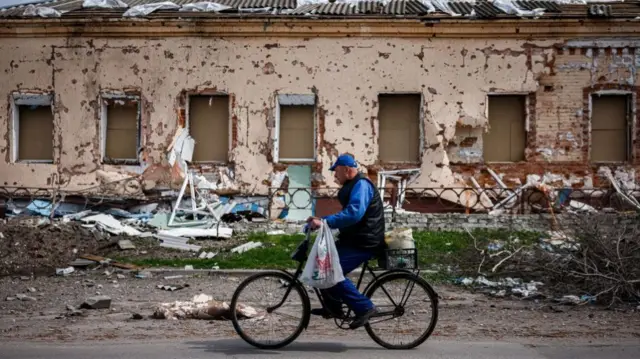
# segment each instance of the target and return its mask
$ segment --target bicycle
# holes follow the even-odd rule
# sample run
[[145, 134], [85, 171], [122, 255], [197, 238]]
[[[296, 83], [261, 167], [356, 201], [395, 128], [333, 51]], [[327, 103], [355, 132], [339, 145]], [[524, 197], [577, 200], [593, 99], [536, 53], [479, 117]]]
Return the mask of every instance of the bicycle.
[[[359, 291], [366, 271], [374, 277], [362, 293], [371, 299], [378, 308], [378, 313], [371, 317], [364, 327], [368, 335], [379, 345], [388, 349], [412, 349], [426, 341], [435, 328], [438, 318], [438, 296], [429, 283], [419, 275], [417, 249], [386, 249], [382, 258], [384, 273], [377, 275], [367, 261], [363, 263], [361, 271], [356, 287]], [[309, 294], [299, 279], [308, 256], [310, 241], [310, 231], [292, 253], [291, 258], [299, 263], [297, 268], [293, 274], [285, 270], [274, 270], [255, 274], [247, 278], [239, 284], [232, 297], [230, 308], [234, 330], [246, 342], [255, 347], [262, 349], [279, 349], [292, 343], [309, 325], [311, 313], [311, 302]], [[397, 321], [407, 312], [406, 305], [415, 288], [422, 288], [427, 296], [432, 314], [427, 326], [416, 339], [407, 343], [393, 344], [380, 338], [380, 334], [374, 328], [375, 324], [391, 320]], [[291, 329], [291, 333], [282, 340], [273, 342], [261, 342], [247, 333], [243, 325], [275, 323], [266, 319], [266, 315], [271, 314], [283, 307], [286, 300], [292, 293], [300, 297], [292, 309], [301, 309], [301, 316], [297, 318], [287, 314], [278, 314], [284, 317], [292, 317], [299, 322], [294, 326], [279, 325], [277, 332], [282, 333]], [[239, 313], [253, 304], [240, 298], [248, 286], [263, 279], [269, 279], [267, 282], [276, 284], [277, 289], [283, 289], [285, 293], [281, 299], [276, 299], [277, 304], [268, 306], [264, 312], [255, 311], [254, 316], [249, 316]], [[398, 303], [393, 300], [384, 286], [394, 280], [406, 280], [407, 284]], [[349, 330], [348, 324], [354, 317], [343, 303], [341, 316], [322, 316], [326, 319], [333, 318], [338, 328]], [[380, 289], [392, 302], [392, 310], [383, 310], [373, 297]], [[326, 312], [325, 300], [320, 290], [312, 288], [323, 308]], [[259, 301], [271, 298], [280, 298], [268, 293], [259, 297]], [[407, 329], [396, 330], [396, 334], [416, 330], [415, 325]], [[408, 313], [413, 317], [426, 311], [417, 312], [415, 310]], [[390, 319], [374, 321], [374, 319], [391, 315]], [[409, 261], [405, 258], [409, 254]], [[265, 314], [258, 317], [258, 313]]]

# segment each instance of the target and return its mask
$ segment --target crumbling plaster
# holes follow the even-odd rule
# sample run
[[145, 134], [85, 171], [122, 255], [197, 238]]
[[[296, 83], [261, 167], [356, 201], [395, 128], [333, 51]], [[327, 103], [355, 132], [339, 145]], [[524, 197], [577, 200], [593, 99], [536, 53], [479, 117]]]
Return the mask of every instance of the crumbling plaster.
[[[454, 172], [475, 175], [482, 165], [482, 132], [487, 128], [486, 101], [488, 93], [533, 93], [534, 123], [530, 123], [527, 159], [538, 164], [501, 165], [502, 170], [516, 165], [523, 171], [546, 170], [544, 163], [570, 160], [576, 168], [583, 169], [585, 140], [582, 133], [583, 89], [600, 82], [634, 84], [638, 59], [634, 49], [613, 57], [604, 52], [593, 53], [564, 50], [554, 41], [529, 42], [515, 39], [321, 38], [170, 38], [158, 40], [144, 39], [5, 39], [0, 39], [0, 80], [6, 92], [20, 90], [54, 91], [55, 97], [54, 165], [9, 163], [9, 100], [0, 102], [0, 147], [4, 155], [0, 165], [0, 184], [49, 188], [59, 177], [63, 188], [73, 190], [97, 185], [96, 170], [142, 173], [149, 167], [166, 166], [166, 149], [178, 127], [181, 91], [214, 90], [232, 95], [232, 146], [229, 156], [237, 184], [245, 192], [266, 193], [270, 174], [274, 169], [272, 147], [276, 94], [317, 94], [318, 162], [315, 166], [314, 183], [334, 187], [329, 167], [338, 152], [351, 152], [370, 172], [381, 168], [412, 167], [416, 164], [382, 164], [377, 159], [377, 94], [397, 92], [421, 92], [424, 100], [422, 173], [413, 187], [461, 186], [461, 180]], [[101, 90], [118, 90], [133, 89], [140, 92], [142, 101], [142, 141], [144, 162], [139, 166], [113, 166], [100, 164], [98, 97]]]

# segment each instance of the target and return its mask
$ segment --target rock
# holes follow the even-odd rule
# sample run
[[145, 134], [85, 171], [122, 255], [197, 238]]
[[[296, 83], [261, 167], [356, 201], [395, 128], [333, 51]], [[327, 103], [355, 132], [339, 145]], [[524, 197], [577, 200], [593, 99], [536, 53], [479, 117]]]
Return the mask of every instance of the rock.
[[120, 279], [125, 279], [126, 277], [125, 275], [121, 274], [117, 274], [117, 278]]
[[6, 297], [6, 301], [14, 301], [17, 299], [14, 297]]
[[68, 304], [66, 307], [68, 311], [73, 311], [77, 309], [73, 306]]
[[28, 287], [28, 291], [32, 293], [35, 293], [37, 291], [34, 287], [30, 287], [29, 289]]
[[142, 315], [137, 313], [133, 313], [132, 315], [132, 319], [137, 320], [142, 320], [143, 318], [143, 316]]
[[37, 299], [33, 297], [28, 296], [24, 294], [18, 294], [17, 293], [16, 298], [22, 301], [36, 301]]
[[107, 296], [95, 296], [87, 299], [80, 307], [86, 309], [107, 309], [110, 307], [111, 303], [111, 298]]
[[74, 267], [68, 267], [66, 268], [56, 269], [56, 274], [59, 275], [65, 276], [70, 274], [74, 272], [75, 271]]
[[129, 250], [134, 249], [136, 248], [130, 240], [120, 240], [119, 242], [118, 240], [118, 245], [121, 250]]
[[20, 279], [24, 281], [28, 281], [32, 279], [31, 278], [27, 276], [21, 276]]
[[148, 271], [141, 271], [137, 273], [136, 278], [144, 279], [145, 278], [152, 278], [153, 276], [152, 272]]

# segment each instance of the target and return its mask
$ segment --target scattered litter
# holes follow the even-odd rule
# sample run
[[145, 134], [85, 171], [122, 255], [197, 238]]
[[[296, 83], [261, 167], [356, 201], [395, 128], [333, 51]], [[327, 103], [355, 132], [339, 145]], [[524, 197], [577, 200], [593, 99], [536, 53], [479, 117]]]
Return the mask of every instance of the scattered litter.
[[141, 320], [144, 319], [142, 315], [138, 313], [133, 313], [131, 319], [137, 320]]
[[36, 288], [32, 287], [29, 287], [27, 290], [32, 293], [33, 293], [37, 292]]
[[95, 296], [87, 299], [80, 307], [80, 308], [87, 309], [106, 309], [110, 308], [111, 304], [111, 298], [107, 296]]
[[243, 253], [249, 250], [257, 248], [262, 246], [263, 244], [260, 242], [254, 242], [252, 241], [239, 246], [232, 249], [231, 250], [232, 253]]
[[160, 289], [168, 291], [174, 291], [189, 287], [188, 283], [183, 285], [157, 285], [157, 288]]
[[199, 2], [193, 3], [183, 5], [180, 11], [199, 12], [218, 12], [230, 9], [232, 9], [232, 7], [213, 2]]
[[13, 297], [6, 297], [6, 301], [14, 301], [18, 298]]
[[98, 263], [103, 264], [107, 264], [113, 267], [122, 269], [131, 270], [137, 269], [139, 268], [135, 265], [124, 263], [113, 261], [111, 259], [93, 255], [86, 254], [79, 257], [82, 259], [91, 260]]
[[118, 274], [116, 275], [118, 279], [126, 279], [126, 276], [122, 274]]
[[287, 233], [283, 230], [271, 230], [273, 231], [269, 231], [268, 230], [267, 235], [283, 235]]
[[184, 270], [194, 270], [194, 269], [193, 265], [185, 265]]
[[210, 259], [216, 256], [219, 253], [213, 252], [209, 252], [203, 251], [203, 253], [202, 251], [198, 257], [200, 259]]
[[153, 276], [152, 272], [148, 271], [144, 270], [146, 271], [141, 271], [136, 274], [135, 277], [141, 279], [150, 278], [154, 277]]
[[195, 251], [197, 252], [201, 250], [201, 246], [187, 244], [188, 239], [180, 237], [173, 236], [166, 234], [159, 234], [154, 236], [161, 240], [160, 246], [162, 247], [178, 249], [184, 250]]
[[68, 267], [66, 268], [60, 269], [56, 269], [56, 275], [61, 275], [63, 276], [68, 275], [74, 272], [74, 267]]
[[475, 285], [474, 287], [481, 289], [487, 289], [487, 294], [497, 297], [504, 297], [510, 294], [527, 299], [532, 299], [541, 296], [537, 287], [543, 286], [543, 283], [532, 281], [528, 283], [523, 283], [521, 279], [508, 277], [497, 281], [492, 281], [482, 276], [478, 276], [476, 279], [470, 278], [459, 278], [454, 282], [467, 286]]

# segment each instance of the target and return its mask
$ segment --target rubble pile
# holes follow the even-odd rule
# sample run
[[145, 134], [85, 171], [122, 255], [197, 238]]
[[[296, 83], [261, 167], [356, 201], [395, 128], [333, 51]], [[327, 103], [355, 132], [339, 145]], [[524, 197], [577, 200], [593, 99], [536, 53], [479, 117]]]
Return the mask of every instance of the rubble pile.
[[[508, 296], [530, 299], [535, 298], [553, 298], [560, 302], [566, 302], [576, 304], [595, 302], [609, 305], [622, 302], [640, 303], [640, 222], [620, 222], [615, 225], [605, 222], [613, 219], [595, 215], [575, 215], [570, 222], [564, 223], [565, 229], [546, 233], [536, 241], [532, 242], [519, 241], [517, 237], [509, 241], [492, 241], [476, 238], [469, 232], [474, 244], [463, 250], [458, 256], [455, 265], [464, 276], [456, 279], [456, 283], [473, 288], [493, 296], [503, 297]], [[510, 278], [514, 274], [524, 277], [524, 279]]]
[[[194, 295], [192, 301], [177, 301], [170, 303], [162, 303], [156, 307], [153, 317], [157, 319], [193, 319], [216, 320], [230, 320], [231, 316], [230, 307], [228, 303], [214, 300], [211, 296], [204, 294]], [[260, 316], [257, 310], [252, 307], [239, 304], [237, 307], [237, 314], [240, 318], [251, 319], [256, 319]]]
[[18, 220], [0, 221], [0, 276], [13, 274], [22, 275], [27, 275], [43, 273], [48, 275], [55, 272], [56, 268], [65, 267], [81, 253], [95, 252], [104, 242], [104, 234], [83, 227], [78, 223], [72, 223], [62, 226], [54, 225], [47, 222], [39, 222], [40, 218], [28, 218], [23, 221]]

